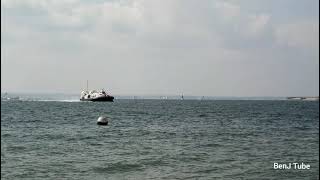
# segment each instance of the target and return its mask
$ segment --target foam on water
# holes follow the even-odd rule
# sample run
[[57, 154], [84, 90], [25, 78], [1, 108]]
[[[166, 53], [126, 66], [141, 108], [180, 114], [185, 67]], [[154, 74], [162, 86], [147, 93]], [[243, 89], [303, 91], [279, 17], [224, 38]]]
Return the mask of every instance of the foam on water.
[[42, 102], [40, 101], [47, 102], [80, 102], [80, 100], [78, 99], [58, 99], [54, 100], [50, 99], [39, 99], [37, 100], [25, 100], [28, 101], [38, 101]]

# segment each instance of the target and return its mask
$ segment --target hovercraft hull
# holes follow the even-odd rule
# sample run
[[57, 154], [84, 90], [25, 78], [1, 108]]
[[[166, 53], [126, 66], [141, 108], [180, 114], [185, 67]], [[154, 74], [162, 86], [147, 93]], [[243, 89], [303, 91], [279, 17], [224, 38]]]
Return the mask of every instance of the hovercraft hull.
[[106, 101], [109, 102], [113, 102], [114, 98], [113, 96], [108, 96], [104, 97], [100, 97], [94, 98], [80, 99], [80, 101], [87, 101], [102, 102]]

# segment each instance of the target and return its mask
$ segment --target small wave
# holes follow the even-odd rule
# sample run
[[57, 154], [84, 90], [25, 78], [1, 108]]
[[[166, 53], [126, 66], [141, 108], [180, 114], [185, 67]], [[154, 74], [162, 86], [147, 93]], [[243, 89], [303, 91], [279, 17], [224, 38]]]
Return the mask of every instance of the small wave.
[[145, 159], [141, 161], [141, 165], [142, 164], [145, 166], [149, 167], [153, 167], [162, 166], [169, 165], [165, 160], [161, 159]]
[[80, 100], [76, 99], [23, 99], [20, 101], [29, 101], [44, 102], [80, 102]]
[[64, 102], [80, 102], [80, 100], [59, 100], [57, 101]]
[[209, 115], [205, 114], [200, 114], [199, 117], [207, 117]]
[[117, 162], [119, 163], [110, 164], [106, 166], [102, 167], [96, 167], [92, 168], [94, 172], [101, 173], [120, 173], [134, 171], [140, 170], [142, 169], [142, 165], [140, 164], [131, 164], [123, 162]]
[[7, 151], [16, 152], [14, 153], [19, 152], [25, 152], [26, 148], [25, 146], [19, 146], [15, 145], [17, 146], [9, 146], [7, 147]]
[[12, 136], [12, 135], [8, 133], [5, 133], [0, 136], [3, 137], [3, 138]]

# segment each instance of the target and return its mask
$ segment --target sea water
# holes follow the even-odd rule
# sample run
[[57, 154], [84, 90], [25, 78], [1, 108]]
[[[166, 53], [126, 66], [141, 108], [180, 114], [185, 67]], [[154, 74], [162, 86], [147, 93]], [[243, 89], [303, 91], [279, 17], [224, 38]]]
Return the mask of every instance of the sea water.
[[[319, 179], [319, 102], [297, 101], [259, 101], [252, 100], [248, 101], [232, 100], [227, 101], [173, 100], [127, 100], [121, 99], [114, 102], [78, 102], [44, 101], [1, 101], [1, 178], [6, 179], [178, 179]], [[274, 163], [282, 164], [297, 163], [302, 163], [310, 165], [310, 169], [274, 169]], [[99, 116], [107, 116], [109, 120], [109, 126], [98, 126], [96, 122]]]

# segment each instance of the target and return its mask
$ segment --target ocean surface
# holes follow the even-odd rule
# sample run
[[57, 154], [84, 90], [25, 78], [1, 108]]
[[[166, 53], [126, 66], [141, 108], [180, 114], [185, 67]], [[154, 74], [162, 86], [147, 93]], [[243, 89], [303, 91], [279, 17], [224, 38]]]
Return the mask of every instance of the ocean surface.
[[[319, 179], [319, 101], [255, 100], [141, 100], [131, 100], [119, 99], [112, 103], [108, 102], [28, 101], [1, 101], [1, 178], [6, 179], [137, 179], [271, 179]], [[307, 170], [290, 169], [286, 170], [273, 170], [273, 163], [296, 163], [310, 164], [311, 168]], [[109, 116], [109, 126], [98, 126], [95, 121], [102, 115]]]

